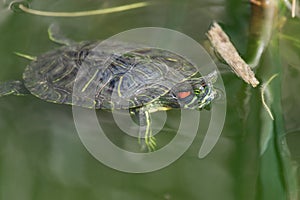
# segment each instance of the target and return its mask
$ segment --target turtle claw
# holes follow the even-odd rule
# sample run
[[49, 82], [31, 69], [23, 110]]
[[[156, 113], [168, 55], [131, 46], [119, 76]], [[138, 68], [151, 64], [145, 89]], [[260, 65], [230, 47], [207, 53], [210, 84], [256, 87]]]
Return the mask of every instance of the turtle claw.
[[152, 135], [152, 131], [150, 125], [151, 124], [145, 126], [141, 126], [140, 128], [138, 140], [139, 145], [141, 145], [141, 149], [143, 152], [146, 148], [148, 151], [148, 152], [152, 152], [156, 150], [156, 138]]
[[156, 149], [156, 139], [153, 135], [152, 137], [152, 132], [150, 129], [150, 133], [148, 137], [147, 135], [145, 138], [145, 143], [147, 147], [149, 152], [155, 151]]
[[141, 150], [144, 151], [147, 147], [148, 152], [151, 152], [156, 150], [156, 139], [152, 134], [151, 123], [151, 119], [150, 114], [148, 110], [143, 108], [139, 110], [133, 110], [133, 114], [134, 113], [136, 117], [139, 117], [139, 125], [140, 125], [138, 138], [138, 142], [141, 146]]
[[155, 137], [151, 136], [149, 139], [149, 141], [147, 145], [149, 152], [155, 151], [156, 149], [156, 141]]

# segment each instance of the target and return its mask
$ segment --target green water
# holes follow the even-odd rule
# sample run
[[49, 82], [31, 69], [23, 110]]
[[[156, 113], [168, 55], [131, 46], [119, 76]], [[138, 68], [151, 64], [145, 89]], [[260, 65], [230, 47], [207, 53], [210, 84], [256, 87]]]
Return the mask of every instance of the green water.
[[[70, 106], [47, 103], [31, 95], [22, 97], [10, 96], [0, 98], [0, 200], [29, 200], [66, 199], [79, 200], [83, 199], [136, 200], [145, 199], [204, 200], [251, 200], [258, 199], [269, 200], [286, 199], [288, 187], [287, 177], [291, 174], [282, 162], [290, 162], [280, 156], [276, 135], [281, 128], [275, 126], [281, 123], [280, 116], [284, 116], [288, 142], [294, 160], [300, 161], [299, 146], [299, 92], [299, 57], [293, 56], [294, 63], [278, 63], [278, 58], [275, 59], [269, 51], [263, 58], [258, 75], [260, 80], [270, 78], [269, 74], [280, 73], [280, 77], [272, 88], [283, 87], [283, 94], [272, 93], [275, 102], [283, 102], [283, 111], [278, 111], [274, 108], [276, 124], [272, 125], [267, 115], [261, 115], [265, 112], [261, 104], [260, 91], [249, 87], [232, 73], [224, 73], [222, 76], [226, 90], [227, 100], [227, 109], [225, 125], [221, 137], [211, 153], [203, 159], [199, 159], [197, 155], [204, 136], [203, 131], [206, 127], [201, 127], [193, 144], [181, 158], [166, 168], [148, 174], [130, 174], [117, 171], [107, 167], [90, 155], [81, 142], [76, 131]], [[202, 43], [206, 40], [205, 33], [213, 20], [226, 24], [226, 30], [231, 36], [241, 53], [245, 53], [250, 13], [250, 5], [246, 2], [242, 3], [234, 0], [226, 1], [191, 0], [187, 1], [158, 1], [155, 5], [119, 13], [87, 17], [67, 18], [42, 17], [9, 10], [8, 6], [11, 1], [0, 2], [0, 80], [20, 79], [24, 68], [30, 62], [13, 54], [19, 52], [31, 55], [38, 55], [59, 46], [48, 40], [47, 29], [50, 24], [57, 23], [68, 37], [78, 41], [104, 39], [120, 32], [137, 27], [163, 27], [179, 31]], [[114, 1], [71, 0], [57, 1], [44, 0], [40, 1], [32, 0], [30, 6], [36, 9], [56, 11], [70, 11], [87, 10], [110, 7], [135, 2], [118, 0]], [[263, 156], [260, 156], [262, 130], [267, 131], [270, 127], [274, 129], [271, 141], [267, 146]], [[171, 134], [176, 132], [178, 113], [171, 111], [168, 114], [168, 126]], [[288, 43], [283, 47], [299, 53], [299, 46], [292, 49]], [[108, 119], [108, 125], [113, 133], [118, 131]], [[285, 55], [285, 49], [280, 49], [285, 60], [289, 60], [289, 55]], [[223, 69], [225, 65], [218, 63], [219, 68]], [[292, 34], [296, 34], [297, 30], [291, 29]]]

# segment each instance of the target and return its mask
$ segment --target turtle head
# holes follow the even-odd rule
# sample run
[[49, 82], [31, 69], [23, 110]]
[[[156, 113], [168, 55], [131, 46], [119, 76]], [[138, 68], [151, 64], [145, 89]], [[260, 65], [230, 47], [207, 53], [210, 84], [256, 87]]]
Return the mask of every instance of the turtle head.
[[217, 92], [214, 87], [213, 84], [216, 80], [217, 76], [217, 72], [215, 71], [205, 76], [197, 78], [193, 78], [189, 80], [183, 82], [179, 85], [176, 88], [175, 96], [180, 105], [180, 107], [188, 109], [199, 109], [206, 108], [217, 96]]

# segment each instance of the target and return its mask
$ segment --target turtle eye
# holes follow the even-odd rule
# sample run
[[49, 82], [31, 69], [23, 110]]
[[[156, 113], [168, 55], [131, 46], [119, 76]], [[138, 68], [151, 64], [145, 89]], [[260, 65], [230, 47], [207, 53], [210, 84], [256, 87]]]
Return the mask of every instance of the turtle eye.
[[201, 86], [196, 89], [194, 91], [195, 94], [198, 95], [202, 94], [205, 90], [206, 89], [202, 86]]
[[183, 99], [189, 96], [191, 93], [190, 91], [184, 91], [182, 92], [178, 92], [177, 95], [178, 98]]

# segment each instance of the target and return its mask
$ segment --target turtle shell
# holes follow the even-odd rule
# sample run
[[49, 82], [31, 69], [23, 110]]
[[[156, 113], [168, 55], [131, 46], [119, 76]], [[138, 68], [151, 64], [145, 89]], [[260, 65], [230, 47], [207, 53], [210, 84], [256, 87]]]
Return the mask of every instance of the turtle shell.
[[101, 109], [125, 109], [129, 108], [140, 107], [150, 103], [169, 92], [175, 85], [188, 79], [198, 73], [197, 69], [193, 64], [183, 57], [169, 51], [156, 48], [152, 48], [118, 42], [107, 41], [109, 42], [84, 42], [69, 46], [65, 46], [41, 55], [34, 61], [27, 66], [23, 75], [25, 85], [32, 94], [44, 100], [56, 103], [76, 105], [78, 106]]

